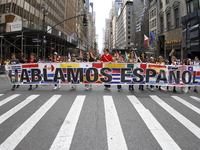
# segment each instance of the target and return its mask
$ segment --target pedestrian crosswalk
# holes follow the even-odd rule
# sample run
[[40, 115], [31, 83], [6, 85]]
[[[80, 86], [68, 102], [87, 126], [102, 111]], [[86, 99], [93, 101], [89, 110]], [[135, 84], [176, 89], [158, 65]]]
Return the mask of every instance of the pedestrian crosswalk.
[[[146, 100], [159, 111], [160, 109], [169, 115], [186, 130], [186, 133], [191, 133], [190, 137], [194, 137], [194, 141], [198, 141], [195, 146], [197, 150], [200, 146], [200, 104], [200, 99], [194, 96], [186, 97], [174, 96], [170, 96], [167, 98], [162, 98], [161, 96], [153, 95], [148, 95], [145, 99], [134, 95], [126, 95], [120, 100], [125, 102], [132, 110], [127, 110], [125, 110], [128, 119], [133, 119], [132, 115], [137, 115], [142, 121], [152, 137], [156, 141], [159, 146], [157, 149], [171, 150], [188, 149], [195, 148], [188, 144], [188, 147], [182, 146], [181, 142], [171, 134], [174, 130], [175, 126], [171, 121], [171, 128], [166, 128], [166, 125], [161, 120], [156, 113], [156, 111], [151, 108], [151, 105], [147, 105]], [[0, 141], [0, 150], [10, 150], [17, 149], [18, 145], [30, 135], [32, 129], [38, 127], [39, 123], [43, 119], [45, 115], [49, 114], [51, 110], [55, 110], [55, 105], [61, 103], [61, 100], [69, 100], [66, 95], [52, 94], [46, 99], [40, 94], [24, 95], [18, 94], [8, 95], [5, 93], [0, 94], [0, 95], [0, 140], [2, 136], [4, 137]], [[101, 125], [106, 129], [101, 132], [106, 132], [106, 138], [105, 149], [114, 150], [123, 150], [134, 149], [134, 145], [132, 145], [130, 140], [126, 138], [133, 132], [127, 133], [121, 118], [123, 117], [119, 110], [120, 109], [126, 109], [119, 104], [119, 99], [111, 95], [101, 95], [103, 96], [97, 99], [102, 102], [95, 105], [102, 105], [102, 114], [104, 114], [105, 124]], [[91, 107], [87, 107], [86, 101], [91, 98], [87, 95], [77, 95], [70, 106], [63, 119], [61, 125], [54, 135], [53, 139], [46, 149], [57, 150], [67, 150], [71, 148], [76, 137], [80, 124], [88, 120], [81, 120], [83, 116], [80, 115], [84, 113], [83, 109], [92, 109]], [[37, 107], [37, 110], [22, 122], [19, 126], [15, 127], [14, 131], [5, 137], [1, 133], [5, 131], [9, 132], [9, 128], [6, 128], [6, 121], [11, 120], [23, 109], [27, 107], [31, 107], [32, 103], [39, 100], [40, 98], [44, 98], [44, 103]], [[169, 102], [165, 99], [169, 99], [175, 103], [180, 107], [184, 107], [187, 111], [195, 114], [197, 120], [195, 123], [192, 118], [189, 118], [183, 114], [172, 105], [174, 104]], [[14, 105], [8, 105], [16, 100], [14, 99], [19, 99], [18, 103]], [[176, 135], [184, 141], [189, 137], [184, 137]], [[143, 144], [148, 141], [144, 136]], [[133, 109], [134, 114], [128, 115]], [[12, 123], [8, 125], [12, 128]], [[149, 146], [149, 150], [154, 149]], [[47, 130], [55, 130], [50, 128]], [[141, 130], [137, 132], [140, 134]], [[96, 146], [94, 149], [98, 149]], [[130, 135], [133, 136], [138, 136], [136, 135]]]

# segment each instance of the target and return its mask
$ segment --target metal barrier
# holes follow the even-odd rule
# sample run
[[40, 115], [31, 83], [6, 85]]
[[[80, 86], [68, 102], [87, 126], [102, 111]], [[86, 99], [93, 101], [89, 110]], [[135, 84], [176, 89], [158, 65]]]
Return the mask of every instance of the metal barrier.
[[5, 72], [5, 66], [4, 65], [0, 65], [0, 74], [4, 74]]

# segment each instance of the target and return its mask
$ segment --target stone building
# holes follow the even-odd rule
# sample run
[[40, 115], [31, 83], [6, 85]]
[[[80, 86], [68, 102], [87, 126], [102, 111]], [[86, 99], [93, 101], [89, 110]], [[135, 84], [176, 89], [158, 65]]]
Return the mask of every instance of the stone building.
[[158, 17], [157, 21], [158, 31], [157, 30], [158, 36], [158, 43], [157, 47], [158, 53], [159, 55], [163, 55], [167, 59], [170, 52], [173, 47], [176, 51], [174, 55], [179, 59], [182, 59], [183, 57], [183, 51], [181, 45], [182, 37], [181, 18], [182, 16], [186, 15], [186, 9], [185, 2], [182, 0], [158, 0], [157, 3], [157, 11]]
[[61, 22], [69, 17], [77, 15], [79, 10], [85, 10], [85, 0], [77, 1], [79, 0], [74, 1], [70, 0], [69, 1], [61, 0], [57, 1], [51, 0], [0, 0], [0, 31], [1, 39], [3, 44], [2, 48], [4, 52], [3, 54], [4, 58], [10, 58], [10, 53], [23, 54], [27, 57], [31, 53], [35, 53], [39, 57], [51, 55], [55, 50], [61, 55], [66, 55], [70, 49], [72, 51], [77, 51], [77, 41], [71, 39], [70, 36], [78, 29], [82, 45], [86, 44], [87, 31], [87, 27], [83, 27], [83, 17], [79, 17], [78, 19], [69, 20], [65, 22]]
[[181, 18], [182, 26], [183, 39], [182, 40], [182, 46], [184, 58], [190, 58], [194, 59], [195, 56], [199, 56], [200, 59], [200, 56], [200, 19], [200, 0], [186, 0], [185, 3], [186, 3], [185, 8], [187, 5], [187, 15], [186, 15]]

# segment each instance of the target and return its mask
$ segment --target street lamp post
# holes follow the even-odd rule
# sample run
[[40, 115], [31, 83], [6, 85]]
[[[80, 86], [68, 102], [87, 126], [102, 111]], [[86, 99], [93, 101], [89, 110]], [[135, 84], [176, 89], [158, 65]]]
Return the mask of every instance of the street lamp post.
[[43, 13], [42, 28], [42, 33], [41, 48], [41, 58], [45, 57], [45, 51], [44, 44], [45, 36], [44, 38], [45, 28], [45, 18], [49, 13], [48, 7], [47, 9], [43, 3], [41, 7]]
[[3, 58], [2, 56], [3, 48], [3, 42], [2, 38], [4, 38], [4, 36], [0, 36], [1, 40], [1, 62]]

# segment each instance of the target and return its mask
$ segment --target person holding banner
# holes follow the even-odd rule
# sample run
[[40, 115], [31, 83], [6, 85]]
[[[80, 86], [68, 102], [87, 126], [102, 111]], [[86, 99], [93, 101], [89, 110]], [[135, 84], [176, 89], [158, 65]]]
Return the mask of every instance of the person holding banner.
[[[200, 66], [200, 62], [198, 56], [195, 56], [195, 58], [193, 64], [195, 66]], [[198, 93], [197, 88], [197, 86], [194, 86], [194, 92]]]
[[[127, 63], [136, 63], [137, 61], [137, 57], [136, 59], [135, 54], [133, 50], [130, 54], [129, 59], [128, 58]], [[135, 91], [134, 90], [134, 85], [129, 85], [129, 90]]]
[[[140, 57], [138, 57], [138, 62], [143, 63], [149, 62], [148, 61], [146, 57], [146, 55], [143, 51], [140, 55]], [[144, 90], [144, 85], [139, 85], [139, 90]]]
[[[11, 59], [9, 63], [9, 64], [14, 65], [19, 64], [19, 60], [15, 58], [17, 57], [16, 56], [13, 52], [13, 54], [11, 54]], [[16, 89], [14, 88], [19, 88], [20, 85], [15, 86], [17, 85], [13, 85], [12, 89], [10, 90], [14, 91]]]
[[[124, 63], [125, 61], [124, 62], [125, 58], [125, 57], [121, 55], [119, 55], [119, 60], [116, 62], [120, 63]], [[121, 90], [122, 86], [121, 85], [117, 85], [118, 91], [119, 93]]]
[[[71, 62], [77, 62], [75, 54], [73, 54], [75, 53], [71, 54]], [[70, 90], [75, 90], [76, 89], [76, 85], [74, 85], [70, 87]]]
[[[174, 51], [175, 53], [175, 48], [174, 50], [173, 48], [169, 55], [169, 65], [176, 65], [174, 66], [178, 65], [177, 60], [175, 56], [173, 56]], [[173, 92], [176, 93], [177, 91], [176, 92], [176, 88], [175, 85], [173, 88]], [[167, 85], [167, 90], [169, 88]]]
[[[27, 63], [37, 63], [38, 61], [39, 60], [35, 59], [35, 57], [33, 53], [31, 53], [30, 56], [30, 61], [29, 59]], [[31, 84], [28, 90], [32, 90], [32, 86]], [[38, 88], [38, 85], [36, 85], [36, 88]]]
[[[148, 64], [149, 63], [155, 64], [155, 60], [154, 57], [150, 57], [149, 60]], [[154, 89], [154, 85], [150, 85], [150, 90], [153, 91]], [[148, 89], [148, 84], [147, 87]]]
[[[161, 65], [165, 65], [165, 63], [162, 56], [159, 56], [157, 61], [156, 64]], [[160, 89], [158, 90], [161, 90], [161, 86], [157, 86], [155, 87]], [[165, 90], [167, 89], [162, 88]]]
[[[87, 52], [84, 59], [82, 60], [85, 62], [94, 62], [95, 61], [93, 57], [92, 58], [91, 53]], [[90, 87], [91, 88], [92, 87], [91, 83], [89, 86], [89, 84], [85, 84], [86, 91], [87, 89], [88, 91]]]
[[[58, 56], [58, 54], [59, 53], [55, 52], [53, 54], [53, 60], [52, 58], [51, 62], [61, 62], [61, 60]], [[54, 89], [55, 91], [56, 89], [61, 87], [59, 83], [58, 87], [56, 83]]]
[[[109, 50], [108, 49], [104, 49], [104, 53], [101, 57], [100, 61], [103, 62], [114, 62], [112, 55], [109, 54]], [[103, 85], [105, 86], [104, 90], [106, 90], [110, 91], [110, 85]]]

